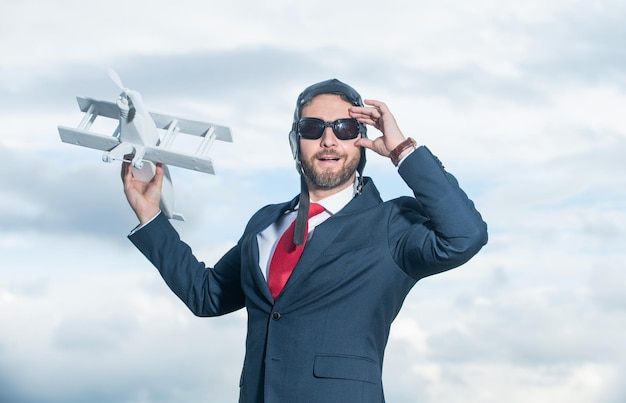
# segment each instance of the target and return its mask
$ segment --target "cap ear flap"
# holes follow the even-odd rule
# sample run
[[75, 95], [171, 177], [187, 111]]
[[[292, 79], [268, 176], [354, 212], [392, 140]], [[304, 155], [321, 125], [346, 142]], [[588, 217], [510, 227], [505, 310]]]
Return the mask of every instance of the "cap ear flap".
[[298, 159], [299, 150], [299, 146], [297, 130], [297, 124], [298, 123], [294, 122], [291, 130], [289, 133], [289, 141], [292, 153], [294, 159]]
[[301, 163], [299, 155], [299, 137], [296, 130], [296, 123], [294, 123], [292, 129], [289, 133], [289, 140], [290, 146], [292, 153], [293, 158], [296, 164], [296, 168], [299, 174], [303, 174], [302, 170]]

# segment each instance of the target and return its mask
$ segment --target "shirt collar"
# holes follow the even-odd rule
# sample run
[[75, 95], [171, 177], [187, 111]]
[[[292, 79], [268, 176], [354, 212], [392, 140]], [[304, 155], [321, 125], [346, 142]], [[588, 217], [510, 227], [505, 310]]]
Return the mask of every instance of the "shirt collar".
[[[357, 185], [358, 181], [355, 180], [352, 185], [339, 192], [318, 201], [315, 203], [322, 205], [329, 214], [333, 215], [340, 211], [344, 207], [352, 200], [357, 193]], [[295, 212], [299, 207], [299, 202], [294, 210]]]

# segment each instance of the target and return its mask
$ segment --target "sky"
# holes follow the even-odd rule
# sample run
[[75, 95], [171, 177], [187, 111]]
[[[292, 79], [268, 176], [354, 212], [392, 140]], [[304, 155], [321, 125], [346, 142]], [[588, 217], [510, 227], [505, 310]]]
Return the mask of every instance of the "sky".
[[[1, 0], [0, 27], [0, 171], [0, 385], [1, 403], [236, 402], [245, 341], [246, 311], [211, 319], [194, 317], [166, 286], [154, 268], [126, 239], [137, 220], [125, 201], [117, 163], [104, 164], [98, 151], [61, 143], [56, 126], [77, 126], [82, 117], [75, 96], [114, 101], [119, 91], [106, 74], [109, 66], [116, 70], [126, 86], [140, 91], [149, 110], [229, 126], [235, 142], [215, 144], [212, 153], [216, 176], [172, 168], [177, 210], [188, 219], [173, 224], [198, 258], [210, 266], [237, 241], [250, 215], [264, 205], [288, 200], [297, 194], [299, 183], [287, 140], [297, 94], [310, 84], [334, 77], [353, 85], [364, 97], [386, 102], [404, 133], [428, 147], [458, 179], [489, 225], [489, 244], [464, 267], [418, 281], [393, 325], [385, 357], [383, 380], [387, 402], [540, 403], [616, 403], [626, 401], [626, 273], [626, 64], [626, 2], [615, 0], [364, 1], [270, 2], [180, 0], [164, 5], [146, 1], [86, 3], [82, 1]], [[372, 177], [386, 200], [411, 193], [387, 159], [369, 153], [365, 174]]]

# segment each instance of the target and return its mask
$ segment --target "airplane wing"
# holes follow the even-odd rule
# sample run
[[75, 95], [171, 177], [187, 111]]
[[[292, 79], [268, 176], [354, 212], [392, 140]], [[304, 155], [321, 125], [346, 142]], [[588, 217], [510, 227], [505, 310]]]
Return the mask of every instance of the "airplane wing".
[[119, 107], [115, 103], [111, 102], [98, 100], [91, 98], [77, 97], [78, 104], [81, 111], [87, 113], [92, 106], [94, 107], [94, 111], [97, 115], [117, 120], [120, 116]]
[[58, 128], [61, 139], [63, 142], [99, 150], [114, 152], [117, 147], [123, 144], [125, 145], [121, 154], [112, 156], [111, 160], [120, 159], [127, 153], [131, 153], [135, 151], [131, 147], [140, 147], [146, 150], [142, 159], [148, 161], [169, 165], [211, 174], [215, 174], [212, 160], [208, 157], [174, 151], [169, 150], [154, 146], [136, 145], [121, 142], [115, 137], [63, 126], [59, 126]]
[[[146, 152], [141, 159], [157, 163], [161, 163], [211, 174], [215, 174], [212, 159], [207, 156], [209, 150], [214, 140], [232, 142], [232, 137], [230, 129], [224, 126], [182, 118], [174, 116], [150, 112], [162, 140], [158, 144], [150, 145], [146, 144], [140, 145], [123, 140], [123, 136], [119, 136], [119, 127], [113, 135], [104, 135], [88, 130], [98, 115], [119, 121], [120, 115], [119, 107], [116, 103], [77, 96], [77, 101], [81, 111], [85, 113], [85, 117], [77, 129], [64, 126], [58, 126], [60, 137], [63, 142], [109, 152], [106, 160], [122, 159], [125, 154], [136, 152], [140, 149]], [[169, 148], [175, 137], [182, 134], [202, 137], [201, 143], [195, 152], [185, 152]]]
[[157, 163], [159, 162], [165, 164], [211, 174], [215, 174], [212, 161], [210, 158], [197, 155], [184, 153], [176, 151], [172, 151], [157, 147], [145, 146], [145, 154], [143, 159]]
[[103, 151], [110, 151], [120, 144], [120, 142], [116, 137], [109, 135], [104, 135], [89, 131], [62, 126], [58, 126], [58, 130], [62, 141], [66, 143], [78, 145]]
[[149, 112], [156, 125], [159, 129], [167, 130], [174, 121], [181, 133], [183, 133], [198, 136], [203, 136], [210, 130], [214, 130], [215, 135], [217, 140], [229, 142], [232, 142], [232, 137], [230, 129], [227, 127], [214, 124], [197, 121], [151, 112]]
[[[169, 130], [173, 123], [181, 133], [198, 136], [204, 136], [211, 128], [214, 132], [217, 140], [228, 142], [232, 142], [232, 135], [230, 129], [224, 126], [182, 118], [174, 116], [151, 112], [149, 112], [159, 130]], [[94, 106], [94, 111], [97, 115], [113, 119], [119, 119], [119, 108], [116, 104], [112, 102], [96, 100], [91, 98], [77, 97], [78, 104], [81, 111], [87, 113], [90, 107]]]

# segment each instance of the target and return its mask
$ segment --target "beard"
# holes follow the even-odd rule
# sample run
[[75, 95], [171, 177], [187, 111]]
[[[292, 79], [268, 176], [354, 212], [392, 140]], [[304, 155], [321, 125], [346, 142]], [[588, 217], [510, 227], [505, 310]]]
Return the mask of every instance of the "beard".
[[360, 161], [360, 154], [354, 158], [345, 160], [345, 163], [338, 172], [331, 168], [315, 168], [315, 162], [321, 156], [327, 157], [332, 156], [341, 157], [345, 157], [345, 155], [321, 153], [311, 157], [309, 160], [302, 160], [301, 163], [303, 172], [308, 182], [320, 189], [332, 189], [343, 185], [352, 180], [352, 179]]

